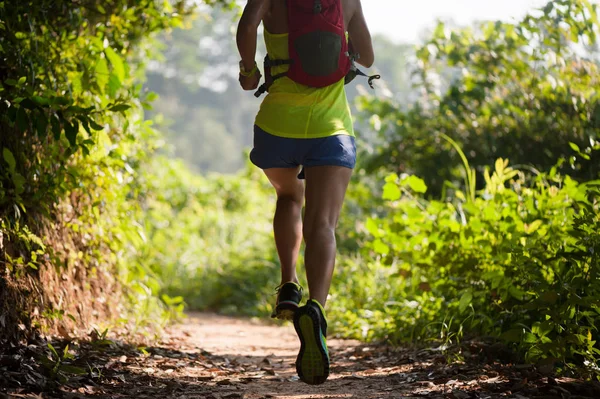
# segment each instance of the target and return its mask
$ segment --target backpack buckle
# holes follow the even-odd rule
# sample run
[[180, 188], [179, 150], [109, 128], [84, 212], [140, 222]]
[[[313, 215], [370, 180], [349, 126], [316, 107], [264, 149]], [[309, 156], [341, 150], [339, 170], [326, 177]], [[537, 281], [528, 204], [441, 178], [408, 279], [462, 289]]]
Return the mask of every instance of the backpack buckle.
[[313, 6], [313, 13], [316, 14], [320, 14], [322, 11], [322, 7], [321, 0], [315, 0]]

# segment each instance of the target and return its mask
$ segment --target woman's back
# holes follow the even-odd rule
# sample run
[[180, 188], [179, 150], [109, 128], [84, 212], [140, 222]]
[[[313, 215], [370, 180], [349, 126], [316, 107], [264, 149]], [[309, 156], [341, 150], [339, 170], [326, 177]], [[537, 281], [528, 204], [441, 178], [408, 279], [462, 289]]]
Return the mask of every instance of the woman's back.
[[[329, 86], [318, 88], [309, 87], [295, 82], [287, 77], [283, 77], [274, 81], [269, 89], [269, 93], [264, 99], [255, 121], [256, 125], [265, 131], [276, 136], [291, 138], [318, 138], [341, 134], [354, 135], [352, 119], [345, 92], [343, 79]], [[270, 59], [279, 60], [289, 60], [288, 41], [288, 33], [271, 33], [265, 26], [264, 37], [266, 46]], [[270, 72], [273, 76], [286, 72], [289, 67], [284, 65], [271, 68]]]
[[[344, 79], [323, 88], [315, 88], [299, 84], [286, 76], [275, 80], [269, 88], [269, 94], [265, 97], [255, 121], [256, 125], [268, 133], [281, 137], [294, 138], [319, 138], [337, 135], [354, 135], [352, 119], [344, 88]], [[270, 59], [289, 60], [288, 39], [288, 12], [285, 0], [249, 0], [240, 24], [242, 28], [249, 26], [248, 35], [254, 36], [253, 30], [262, 22], [265, 42]], [[352, 52], [361, 54], [357, 62], [368, 67], [374, 60], [370, 36], [362, 11], [360, 0], [341, 0], [344, 22]], [[284, 65], [271, 68], [270, 76], [283, 76], [290, 66]], [[244, 41], [245, 35], [238, 29], [238, 40]]]

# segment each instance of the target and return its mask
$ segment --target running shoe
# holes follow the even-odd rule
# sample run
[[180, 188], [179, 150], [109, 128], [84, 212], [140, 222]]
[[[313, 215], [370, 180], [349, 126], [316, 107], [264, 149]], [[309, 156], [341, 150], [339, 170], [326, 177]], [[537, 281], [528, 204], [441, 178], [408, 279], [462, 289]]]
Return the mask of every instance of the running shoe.
[[293, 320], [295, 311], [298, 309], [302, 296], [303, 288], [298, 284], [293, 282], [289, 282], [283, 284], [277, 288], [277, 300], [276, 305], [271, 315], [272, 318], [283, 320]]
[[305, 306], [298, 308], [294, 317], [294, 326], [301, 343], [300, 350], [296, 362], [296, 369], [300, 380], [308, 384], [314, 385], [323, 384], [327, 379], [329, 375], [330, 361], [326, 340], [327, 328], [327, 323], [324, 314], [324, 310], [320, 303], [311, 299]]

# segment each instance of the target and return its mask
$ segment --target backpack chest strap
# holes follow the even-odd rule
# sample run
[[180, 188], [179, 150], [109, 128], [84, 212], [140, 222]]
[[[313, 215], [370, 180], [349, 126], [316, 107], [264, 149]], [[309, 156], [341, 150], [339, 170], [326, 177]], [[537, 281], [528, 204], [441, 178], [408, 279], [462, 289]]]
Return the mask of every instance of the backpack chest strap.
[[278, 60], [276, 59], [274, 60], [267, 57], [265, 58], [264, 65], [266, 68], [271, 67], [276, 67], [285, 65], [289, 65], [293, 64], [293, 60]]

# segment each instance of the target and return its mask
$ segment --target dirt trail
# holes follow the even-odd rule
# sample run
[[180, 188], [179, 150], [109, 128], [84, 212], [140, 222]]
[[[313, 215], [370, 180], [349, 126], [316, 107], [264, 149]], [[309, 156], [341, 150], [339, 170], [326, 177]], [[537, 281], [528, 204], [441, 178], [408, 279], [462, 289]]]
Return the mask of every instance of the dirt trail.
[[[96, 397], [108, 398], [255, 399], [309, 399], [342, 398], [373, 399], [377, 398], [486, 399], [506, 398], [577, 399], [600, 397], [600, 387], [596, 384], [584, 384], [578, 381], [545, 377], [527, 365], [504, 366], [496, 362], [480, 363], [481, 355], [467, 354], [466, 363], [447, 365], [444, 357], [435, 350], [401, 350], [378, 346], [366, 346], [354, 341], [329, 340], [332, 359], [332, 372], [329, 380], [321, 386], [310, 386], [298, 381], [294, 365], [299, 343], [291, 325], [277, 326], [257, 321], [203, 314], [192, 314], [184, 323], [171, 329], [162, 342], [143, 353], [138, 348], [123, 344], [116, 344], [101, 348], [89, 343], [81, 343], [72, 364], [89, 370], [86, 376], [69, 375], [67, 381], [54, 383], [37, 363], [20, 362], [21, 370], [12, 369], [9, 355], [0, 356], [0, 397], [71, 398]], [[473, 346], [473, 351], [487, 351]]]

